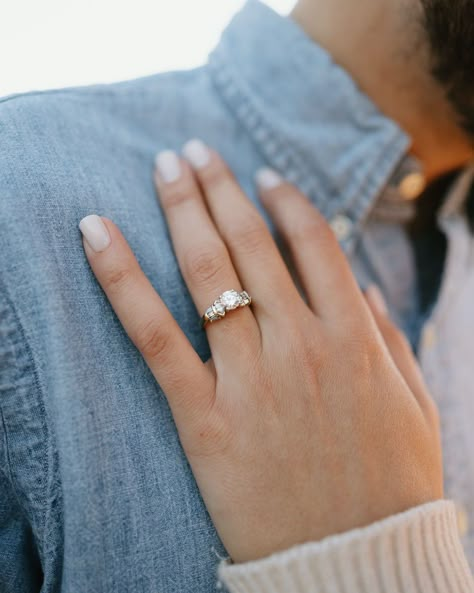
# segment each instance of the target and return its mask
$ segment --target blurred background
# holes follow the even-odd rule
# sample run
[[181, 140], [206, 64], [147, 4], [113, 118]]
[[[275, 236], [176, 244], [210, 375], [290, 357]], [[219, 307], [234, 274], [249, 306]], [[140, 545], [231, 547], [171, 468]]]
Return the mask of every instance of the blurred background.
[[[217, 41], [222, 30], [235, 13], [243, 6], [245, 0], [1, 0], [0, 21], [0, 96], [31, 90], [116, 81], [151, 74], [158, 71], [189, 68], [202, 64]], [[267, 4], [283, 14], [288, 13], [294, 4], [294, 0], [266, 0]]]

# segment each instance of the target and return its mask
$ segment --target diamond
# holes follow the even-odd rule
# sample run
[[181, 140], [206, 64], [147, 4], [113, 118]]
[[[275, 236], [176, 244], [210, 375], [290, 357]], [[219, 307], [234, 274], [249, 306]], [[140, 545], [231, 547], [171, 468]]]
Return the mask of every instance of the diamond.
[[225, 316], [226, 310], [226, 309], [224, 305], [220, 300], [216, 300], [213, 305], [213, 310], [217, 315], [221, 317]]
[[243, 291], [241, 294], [242, 302], [242, 306], [249, 305], [251, 302], [251, 298], [246, 291]]
[[234, 290], [230, 290], [223, 293], [219, 299], [222, 304], [226, 310], [232, 310], [237, 308], [241, 306], [242, 299], [238, 292]]

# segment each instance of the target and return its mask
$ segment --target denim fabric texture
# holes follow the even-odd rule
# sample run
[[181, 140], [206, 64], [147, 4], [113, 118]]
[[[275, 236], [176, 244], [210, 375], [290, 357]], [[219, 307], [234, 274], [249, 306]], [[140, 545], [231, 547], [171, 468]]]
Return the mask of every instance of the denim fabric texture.
[[[189, 139], [197, 136], [219, 151], [228, 162], [251, 200], [257, 202], [253, 178], [259, 166], [272, 166], [307, 193], [329, 221], [344, 214], [351, 229], [342, 244], [362, 285], [374, 280], [382, 286], [395, 319], [409, 334], [417, 324], [415, 271], [401, 225], [371, 222], [370, 213], [408, 150], [410, 139], [360, 92], [352, 79], [294, 24], [255, 0], [251, 0], [231, 23], [206, 66], [192, 71], [162, 74], [125, 83], [32, 93], [2, 99], [0, 105], [0, 593], [208, 593], [217, 591], [216, 568], [225, 551], [208, 516], [180, 444], [164, 394], [124, 332], [90, 270], [83, 251], [78, 222], [91, 212], [110, 217], [121, 228], [144, 270], [203, 360], [210, 356], [206, 337], [177, 265], [152, 180], [154, 156], [161, 149], [179, 149]], [[463, 453], [465, 442], [459, 433], [454, 440]]]

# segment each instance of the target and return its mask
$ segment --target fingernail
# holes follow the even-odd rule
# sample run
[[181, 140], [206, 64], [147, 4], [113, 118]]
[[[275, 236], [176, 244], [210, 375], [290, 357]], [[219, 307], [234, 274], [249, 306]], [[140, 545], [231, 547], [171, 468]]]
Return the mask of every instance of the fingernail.
[[201, 140], [197, 139], [192, 139], [185, 144], [183, 148], [183, 154], [188, 161], [189, 161], [193, 168], [197, 169], [201, 169], [208, 165], [210, 161], [211, 154], [208, 148]]
[[380, 315], [387, 316], [388, 314], [388, 308], [384, 297], [381, 291], [378, 286], [373, 284], [374, 285], [370, 285], [366, 292], [367, 296], [374, 307]]
[[283, 183], [283, 178], [274, 170], [270, 168], [263, 168], [257, 171], [255, 178], [258, 189], [262, 191], [268, 191], [274, 189], [279, 186]]
[[108, 230], [100, 216], [94, 215], [89, 215], [82, 219], [79, 224], [79, 229], [89, 245], [95, 252], [102, 252], [106, 250], [111, 243], [111, 239]]
[[157, 154], [155, 161], [157, 171], [161, 178], [166, 183], [172, 183], [178, 180], [181, 175], [181, 165], [178, 157], [176, 153], [170, 150], [166, 150]]

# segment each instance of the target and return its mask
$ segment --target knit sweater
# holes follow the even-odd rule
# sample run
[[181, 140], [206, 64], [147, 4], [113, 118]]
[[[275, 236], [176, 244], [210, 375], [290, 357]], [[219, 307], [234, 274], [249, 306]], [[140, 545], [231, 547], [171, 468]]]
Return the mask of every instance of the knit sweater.
[[445, 500], [423, 505], [365, 527], [329, 537], [319, 542], [305, 544], [260, 560], [238, 565], [224, 560], [219, 569], [219, 578], [232, 593], [474, 593], [474, 582], [460, 541], [454, 504]]

